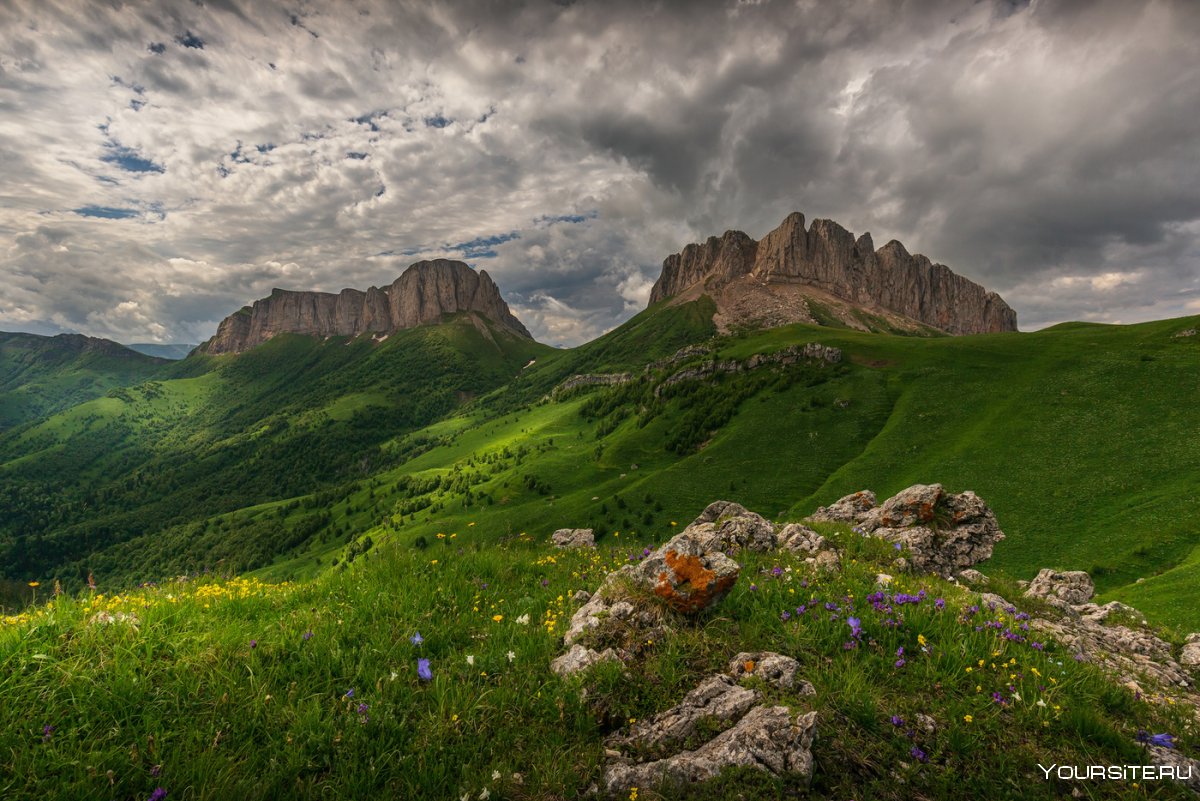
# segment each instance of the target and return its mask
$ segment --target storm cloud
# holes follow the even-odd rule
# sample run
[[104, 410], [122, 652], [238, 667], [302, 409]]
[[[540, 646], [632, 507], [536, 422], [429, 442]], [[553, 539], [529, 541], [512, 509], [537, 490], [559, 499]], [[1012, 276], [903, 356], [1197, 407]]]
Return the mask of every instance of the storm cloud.
[[125, 341], [201, 341], [227, 313], [279, 286], [330, 290], [390, 283], [411, 261], [438, 256], [461, 258], [493, 275], [514, 310], [542, 342], [571, 345], [601, 334], [644, 307], [663, 257], [689, 243], [734, 227], [759, 238], [795, 210], [905, 245], [1005, 295], [1027, 330], [1067, 319], [1124, 322], [1200, 313], [1200, 7], [1189, 2], [691, 2], [459, 3], [167, 1], [145, 3], [0, 0], [0, 329], [84, 332]]

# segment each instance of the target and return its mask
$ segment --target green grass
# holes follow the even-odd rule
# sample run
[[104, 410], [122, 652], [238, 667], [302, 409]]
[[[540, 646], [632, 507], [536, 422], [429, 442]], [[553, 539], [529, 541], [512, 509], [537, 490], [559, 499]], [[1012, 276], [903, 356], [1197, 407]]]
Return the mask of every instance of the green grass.
[[[379, 797], [476, 798], [485, 787], [493, 798], [542, 799], [577, 797], [600, 778], [604, 736], [668, 707], [741, 650], [770, 649], [793, 655], [818, 694], [807, 698], [762, 686], [768, 701], [819, 712], [811, 798], [1057, 798], [1071, 786], [1043, 780], [1036, 764], [1127, 764], [1145, 761], [1131, 741], [1139, 728], [1176, 733], [1183, 750], [1196, 747], [1195, 723], [1174, 707], [1140, 701], [1052, 644], [1042, 652], [975, 628], [991, 612], [969, 613], [976, 597], [934, 578], [901, 576], [896, 590], [928, 593], [925, 602], [903, 606], [903, 625], [890, 628], [866, 600], [877, 572], [896, 556], [886, 544], [824, 526], [843, 550], [844, 573], [819, 576], [791, 554], [738, 554], [744, 573], [726, 601], [650, 647], [624, 672], [611, 666], [564, 681], [547, 670], [574, 605], [567, 600], [579, 588], [595, 589], [607, 571], [628, 561], [624, 546], [587, 553], [555, 553], [528, 537], [509, 538], [481, 523], [421, 548], [381, 546], [346, 570], [287, 587], [196, 578], [111, 597], [64, 598], [19, 622], [0, 623], [0, 795], [7, 799], [144, 798], [161, 785], [175, 799], [364, 798]], [[639, 787], [639, 798], [791, 798], [804, 791], [797, 783], [741, 770], [689, 792]], [[1127, 798], [1128, 786], [1114, 781], [1087, 787], [1094, 798]], [[1186, 792], [1166, 783], [1143, 787], [1147, 798], [1184, 798]], [[850, 605], [864, 623], [860, 646], [848, 651]], [[90, 623], [101, 610], [136, 615], [136, 622]], [[931, 735], [911, 724], [920, 712], [939, 724]], [[433, 680], [418, 679], [417, 658], [429, 658]], [[929, 756], [926, 764], [911, 757], [914, 744]], [[900, 646], [908, 657], [903, 668], [894, 664]], [[817, 610], [796, 615], [800, 603]]]
[[[15, 512], [0, 528], [10, 577], [80, 581], [89, 568], [111, 579], [138, 581], [204, 567], [308, 578], [345, 559], [360, 537], [414, 542], [479, 521], [505, 535], [563, 525], [593, 526], [605, 538], [643, 539], [717, 498], [733, 499], [773, 517], [803, 515], [849, 492], [869, 487], [882, 499], [911, 484], [941, 482], [953, 491], [973, 489], [991, 505], [1007, 535], [987, 569], [1026, 579], [1045, 566], [1091, 571], [1104, 598], [1136, 598], [1146, 615], [1182, 630], [1200, 628], [1200, 609], [1185, 591], [1200, 542], [1200, 504], [1186, 466], [1200, 460], [1200, 411], [1191, 398], [1200, 380], [1200, 347], [1172, 336], [1196, 318], [1123, 326], [1069, 324], [1035, 333], [926, 338], [799, 325], [717, 338], [707, 300], [652, 308], [595, 342], [567, 352], [502, 338], [491, 344], [470, 324], [417, 329], [379, 344], [283, 337], [240, 357], [193, 357], [170, 367], [176, 377], [119, 394], [78, 406], [0, 439], [0, 496]], [[641, 369], [690, 342], [708, 345], [719, 359], [739, 359], [814, 340], [844, 350], [842, 365], [747, 373], [678, 386], [658, 398], [652, 387], [675, 368]], [[574, 373], [632, 372], [638, 380], [620, 387], [589, 388], [552, 403], [546, 396]], [[408, 483], [414, 477], [443, 483], [431, 491]]]

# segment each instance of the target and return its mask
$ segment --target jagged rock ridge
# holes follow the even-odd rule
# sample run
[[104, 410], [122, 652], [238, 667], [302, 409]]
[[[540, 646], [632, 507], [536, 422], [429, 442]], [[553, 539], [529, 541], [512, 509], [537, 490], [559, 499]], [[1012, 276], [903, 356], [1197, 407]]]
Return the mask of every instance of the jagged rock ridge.
[[295, 333], [319, 336], [356, 336], [367, 333], [382, 334], [442, 321], [443, 315], [464, 312], [477, 314], [518, 335], [532, 338], [525, 326], [512, 314], [497, 287], [485, 270], [476, 271], [461, 261], [439, 259], [414, 263], [390, 286], [365, 290], [345, 289], [338, 294], [274, 289], [271, 295], [229, 316], [221, 323], [215, 336], [200, 348], [210, 354], [239, 353], [254, 347], [281, 333]]
[[691, 244], [664, 261], [662, 272], [652, 290], [650, 304], [679, 296], [687, 297], [704, 292], [714, 296], [720, 311], [738, 322], [750, 321], [772, 325], [796, 321], [817, 321], [809, 302], [839, 301], [882, 316], [890, 326], [905, 327], [894, 315], [952, 334], [1016, 331], [1016, 312], [998, 295], [919, 254], [911, 254], [895, 239], [876, 251], [869, 233], [857, 238], [832, 220], [817, 219], [806, 231], [803, 214], [793, 213], [759, 242], [739, 231], [731, 231], [700, 244]]

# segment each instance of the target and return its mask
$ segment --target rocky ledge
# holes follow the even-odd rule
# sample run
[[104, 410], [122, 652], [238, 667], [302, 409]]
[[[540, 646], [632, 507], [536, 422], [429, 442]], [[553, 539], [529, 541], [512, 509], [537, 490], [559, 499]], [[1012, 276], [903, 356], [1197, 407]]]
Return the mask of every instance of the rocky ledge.
[[467, 313], [483, 317], [502, 328], [520, 336], [532, 338], [527, 329], [510, 311], [499, 290], [485, 270], [476, 271], [461, 261], [439, 259], [414, 263], [390, 286], [365, 290], [345, 289], [338, 294], [275, 289], [269, 297], [259, 300], [228, 317], [221, 323], [215, 336], [200, 347], [200, 351], [212, 354], [240, 353], [263, 343], [282, 332], [324, 337], [331, 336], [386, 335], [396, 331], [439, 322], [448, 314]]
[[[667, 257], [650, 296], [651, 304], [681, 295], [693, 287], [722, 296], [716, 290], [742, 287], [748, 291], [800, 285], [872, 312], [893, 312], [905, 318], [955, 335], [1017, 330], [1016, 312], [998, 295], [919, 254], [910, 254], [900, 242], [893, 240], [876, 250], [869, 233], [856, 237], [832, 220], [817, 219], [806, 229], [804, 215], [794, 212], [776, 229], [757, 242], [741, 231], [728, 231], [721, 237], [711, 237], [704, 243], [687, 245], [680, 253]], [[785, 308], [776, 323], [811, 320], [813, 314], [803, 302], [789, 313]], [[726, 302], [735, 305], [732, 292]]]
[[[564, 677], [582, 673], [601, 663], [630, 666], [645, 655], [646, 647], [706, 618], [738, 582], [742, 567], [734, 558], [739, 551], [792, 551], [819, 573], [829, 576], [842, 571], [842, 552], [831, 540], [809, 526], [849, 526], [849, 537], [880, 538], [897, 546], [892, 569], [911, 574], [935, 574], [963, 586], [967, 605], [973, 588], [988, 586], [988, 578], [972, 566], [990, 557], [994, 545], [1004, 537], [990, 508], [972, 492], [950, 493], [934, 484], [911, 486], [879, 505], [872, 491], [857, 492], [819, 510], [804, 521], [779, 525], [733, 502], [717, 501], [664, 545], [607, 575], [593, 595], [581, 589], [564, 641], [569, 650], [552, 661], [551, 670]], [[747, 767], [806, 783], [814, 771], [812, 744], [820, 732], [817, 689], [801, 674], [798, 659], [784, 653], [743, 651], [730, 657], [727, 672], [708, 675], [673, 705], [606, 738], [603, 778], [592, 792], [622, 798], [633, 787], [670, 787], [705, 782], [728, 768]], [[1200, 666], [1200, 634], [1190, 635], [1177, 656], [1171, 645], [1147, 630], [1119, 624], [1120, 616], [1136, 614], [1130, 607], [1114, 602], [1101, 606], [1092, 602], [1093, 584], [1086, 572], [1045, 570], [1025, 586], [1024, 610], [997, 594], [983, 591], [962, 614], [963, 621], [988, 612], [1011, 627], [999, 635], [1040, 649], [1051, 639], [1075, 655], [1075, 660], [1091, 662], [1132, 693], [1156, 703], [1186, 703], [1200, 720], [1200, 694], [1195, 693], [1192, 670]], [[1191, 789], [1200, 789], [1200, 761], [1174, 751], [1167, 735], [1138, 736], [1150, 763], [1173, 767]], [[881, 573], [869, 602], [885, 609], [923, 602], [926, 595], [887, 591], [894, 578]], [[931, 736], [940, 724], [930, 715], [918, 714], [914, 725]], [[560, 545], [576, 538], [573, 531], [559, 531], [554, 538]], [[846, 619], [856, 639], [858, 619]], [[914, 759], [922, 760], [926, 754], [914, 746]]]

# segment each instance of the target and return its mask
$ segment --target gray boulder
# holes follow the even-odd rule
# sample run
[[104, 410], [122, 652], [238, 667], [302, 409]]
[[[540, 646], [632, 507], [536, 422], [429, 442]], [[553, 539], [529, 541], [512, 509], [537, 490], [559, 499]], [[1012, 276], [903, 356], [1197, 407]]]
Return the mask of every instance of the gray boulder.
[[808, 553], [814, 553], [827, 547], [828, 543], [826, 538], [806, 526], [796, 523], [789, 523], [784, 526], [779, 533], [777, 539], [779, 548], [789, 550]]
[[618, 657], [611, 648], [600, 653], [577, 643], [566, 653], [558, 657], [551, 662], [550, 668], [556, 675], [565, 676], [583, 671], [600, 662], [607, 661], [615, 661]]
[[609, 748], [654, 751], [681, 745], [696, 734], [701, 724], [730, 724], [741, 719], [761, 698], [759, 692], [739, 686], [729, 675], [717, 674], [706, 679], [686, 695], [678, 705], [634, 725], [628, 734], [610, 737], [607, 742]]
[[753, 551], [768, 551], [776, 548], [777, 540], [774, 525], [761, 516], [736, 503], [725, 501], [716, 501], [708, 506], [685, 530], [704, 540], [707, 548], [714, 550], [746, 549]]
[[595, 548], [595, 542], [593, 529], [571, 529], [563, 528], [555, 531], [552, 536], [552, 541], [555, 546], [562, 549]]
[[750, 710], [738, 723], [695, 750], [682, 752], [668, 758], [639, 764], [620, 761], [610, 763], [604, 770], [604, 788], [611, 796], [626, 795], [632, 787], [656, 786], [661, 783], [680, 785], [705, 781], [719, 775], [722, 770], [732, 767], [752, 767], [778, 776], [789, 775], [811, 777], [813, 764], [811, 749], [816, 730], [817, 712], [812, 712], [796, 717], [788, 708], [781, 706], [758, 706]]
[[730, 675], [737, 679], [749, 676], [755, 676], [780, 689], [796, 689], [802, 695], [815, 695], [815, 689], [808, 681], [795, 679], [800, 664], [794, 658], [772, 652], [741, 652], [734, 657], [729, 666]]
[[864, 531], [893, 543], [899, 543], [906, 551], [906, 561], [913, 570], [947, 576], [952, 576], [991, 557], [995, 543], [1005, 538], [992, 511], [975, 493], [968, 491], [957, 494], [946, 493], [940, 484], [911, 486], [865, 514], [859, 524]]
[[1034, 578], [1025, 592], [1025, 596], [1047, 599], [1054, 598], [1072, 605], [1084, 604], [1093, 597], [1095, 590], [1094, 584], [1089, 574], [1083, 571], [1070, 571], [1058, 572], [1051, 569], [1043, 569]]
[[1188, 635], [1182, 648], [1179, 661], [1183, 666], [1192, 667], [1200, 666], [1200, 633], [1193, 633]]
[[867, 489], [843, 497], [828, 507], [820, 507], [809, 519], [824, 522], [840, 522], [856, 524], [862, 520], [864, 516], [876, 506], [876, 495]]

